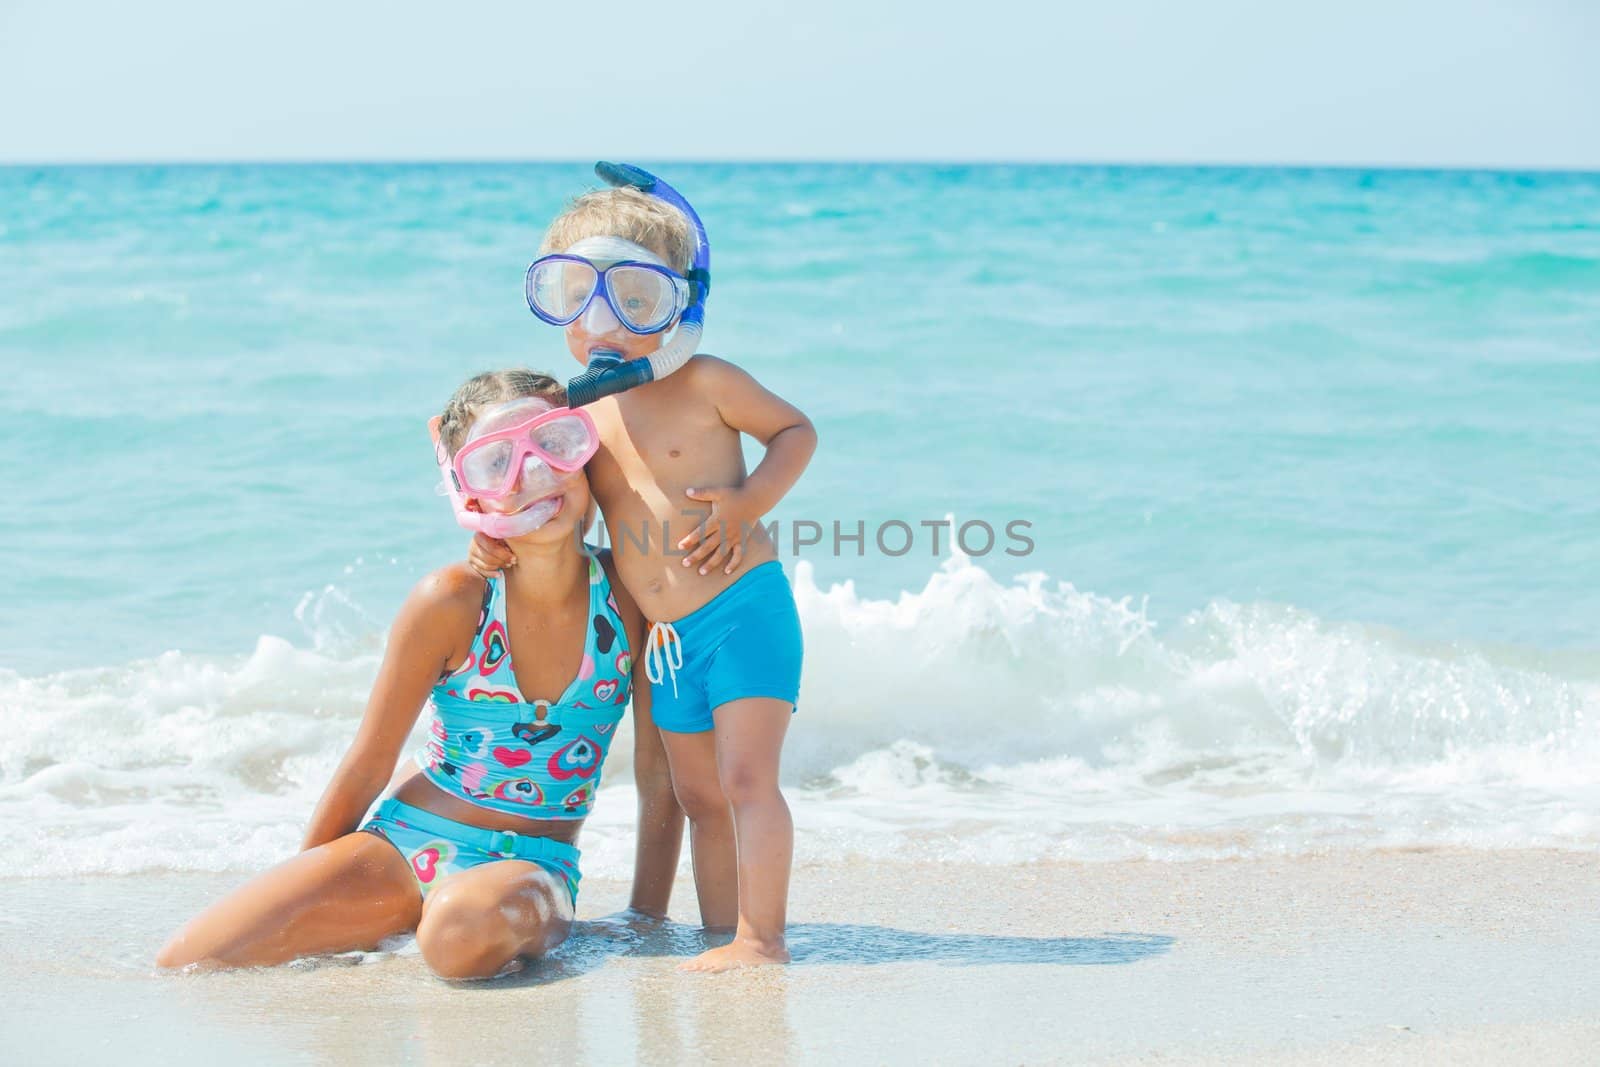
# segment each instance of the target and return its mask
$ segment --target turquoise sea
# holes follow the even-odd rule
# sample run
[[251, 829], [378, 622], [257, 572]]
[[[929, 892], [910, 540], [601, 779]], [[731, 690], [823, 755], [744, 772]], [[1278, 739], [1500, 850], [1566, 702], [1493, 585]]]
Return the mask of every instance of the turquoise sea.
[[[812, 416], [822, 436], [818, 458], [776, 518], [819, 523], [823, 542], [785, 558], [807, 622], [807, 686], [789, 762], [802, 845], [1010, 862], [1046, 856], [1175, 856], [1393, 843], [1600, 845], [1600, 174], [1108, 167], [662, 164], [656, 168], [696, 204], [712, 236], [714, 283], [703, 348], [739, 363]], [[559, 337], [522, 304], [521, 276], [551, 215], [595, 180], [586, 164], [0, 168], [0, 428], [8, 505], [0, 514], [5, 609], [0, 614], [0, 808], [30, 827], [28, 873], [260, 865], [263, 848], [287, 851], [352, 730], [391, 614], [412, 582], [466, 546], [436, 488], [424, 424], [461, 378], [494, 366], [576, 370]], [[1000, 532], [994, 551], [961, 559], [920, 524], [952, 517]], [[591, 829], [598, 861], [624, 868], [631, 805], [614, 801]], [[917, 532], [907, 555], [876, 552], [872, 531], [895, 519]], [[832, 552], [832, 523], [866, 528], [865, 554]], [[1031, 553], [1005, 555], [1010, 522], [1027, 522]]]

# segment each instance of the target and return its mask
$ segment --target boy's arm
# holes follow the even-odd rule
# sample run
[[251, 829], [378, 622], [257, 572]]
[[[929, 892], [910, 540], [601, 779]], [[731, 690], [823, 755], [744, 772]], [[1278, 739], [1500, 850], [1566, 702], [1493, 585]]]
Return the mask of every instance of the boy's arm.
[[768, 390], [744, 370], [715, 357], [699, 356], [700, 385], [716, 405], [723, 423], [762, 442], [767, 453], [740, 487], [692, 487], [685, 492], [693, 499], [712, 503], [712, 512], [700, 526], [678, 542], [679, 549], [695, 549], [683, 558], [683, 566], [697, 566], [702, 574], [726, 559], [725, 573], [731, 573], [741, 561], [743, 536], [789, 492], [807, 466], [817, 446], [817, 432], [808, 417], [793, 405]]
[[487, 579], [502, 573], [508, 568], [516, 565], [517, 560], [509, 545], [503, 540], [492, 538], [481, 532], [475, 532], [469, 546], [467, 564], [474, 572]]

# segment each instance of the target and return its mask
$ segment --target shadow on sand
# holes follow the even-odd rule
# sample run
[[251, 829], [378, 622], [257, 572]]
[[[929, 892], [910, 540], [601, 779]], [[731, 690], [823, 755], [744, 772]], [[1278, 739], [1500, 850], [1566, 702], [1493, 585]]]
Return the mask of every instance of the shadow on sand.
[[[1175, 939], [1166, 935], [1137, 933], [1109, 933], [1096, 937], [1029, 937], [960, 933], [930, 933], [863, 924], [801, 923], [788, 927], [788, 944], [796, 967], [824, 964], [868, 965], [921, 962], [950, 966], [1041, 964], [1083, 966], [1133, 963], [1168, 952]], [[690, 957], [729, 940], [728, 935], [708, 935], [697, 927], [670, 922], [650, 923], [610, 918], [578, 923], [570, 939], [549, 956], [529, 963], [523, 970], [488, 983], [495, 986], [544, 984], [592, 971], [615, 957]]]

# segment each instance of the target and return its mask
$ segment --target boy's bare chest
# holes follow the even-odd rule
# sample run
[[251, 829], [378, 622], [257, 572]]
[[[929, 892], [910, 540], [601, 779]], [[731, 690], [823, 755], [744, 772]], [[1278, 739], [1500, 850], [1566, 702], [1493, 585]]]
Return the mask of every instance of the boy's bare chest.
[[697, 454], [696, 436], [703, 442], [705, 429], [663, 421], [644, 425], [615, 422], [602, 431], [602, 449], [617, 466], [633, 471], [647, 469], [669, 471]]
[[723, 475], [728, 456], [740, 456], [738, 435], [719, 420], [713, 424], [691, 419], [609, 419], [601, 424], [601, 447], [589, 469], [604, 508], [607, 496], [625, 486], [637, 493], [656, 486], [678, 498], [686, 486], [716, 484], [712, 479]]

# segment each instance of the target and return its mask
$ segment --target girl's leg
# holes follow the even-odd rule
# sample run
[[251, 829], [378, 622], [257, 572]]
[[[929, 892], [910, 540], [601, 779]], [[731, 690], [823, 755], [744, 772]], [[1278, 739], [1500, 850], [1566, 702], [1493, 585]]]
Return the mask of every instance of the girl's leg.
[[666, 750], [675, 796], [690, 822], [691, 856], [702, 921], [707, 929], [723, 930], [734, 928], [738, 914], [738, 879], [732, 810], [719, 780], [714, 732], [678, 733], [662, 730], [661, 735]]
[[427, 963], [437, 976], [448, 979], [492, 978], [516, 958], [543, 955], [569, 937], [573, 923], [573, 905], [564, 881], [536, 864], [520, 860], [501, 860], [482, 864], [446, 877], [428, 896], [417, 930], [417, 942]]
[[793, 851], [793, 823], [778, 783], [781, 748], [794, 705], [774, 698], [745, 698], [724, 703], [713, 710], [716, 760], [722, 790], [731, 805], [737, 847], [738, 919], [734, 942], [704, 953], [684, 965], [687, 970], [718, 971], [742, 965], [789, 962], [784, 936], [788, 887]]
[[199, 963], [222, 968], [273, 965], [303, 956], [376, 947], [384, 938], [414, 929], [421, 911], [421, 895], [408, 863], [392, 844], [372, 833], [355, 832], [298, 855], [264, 873], [190, 920], [157, 955], [157, 966], [167, 968]]

